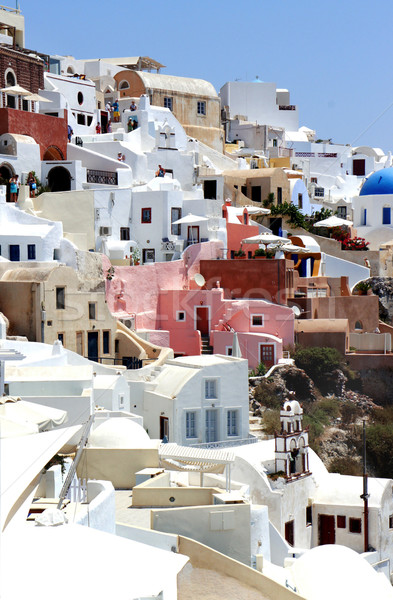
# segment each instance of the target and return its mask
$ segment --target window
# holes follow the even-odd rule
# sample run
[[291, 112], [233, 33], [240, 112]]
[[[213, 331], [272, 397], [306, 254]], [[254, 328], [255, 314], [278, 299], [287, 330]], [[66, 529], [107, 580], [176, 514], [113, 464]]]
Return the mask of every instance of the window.
[[83, 104], [84, 98], [82, 92], [78, 92], [77, 98], [78, 100], [79, 105], [82, 105]]
[[298, 207], [299, 209], [303, 209], [303, 196], [300, 192], [298, 195]]
[[58, 333], [57, 337], [58, 339], [62, 344], [64, 347], [64, 333]]
[[311, 183], [317, 183], [318, 181], [316, 177], [311, 177]]
[[204, 101], [198, 101], [197, 104], [197, 114], [200, 115], [206, 115], [206, 102]]
[[110, 331], [106, 330], [104, 330], [102, 334], [103, 338], [103, 346], [102, 344], [103, 350], [103, 354], [109, 354], [110, 352]]
[[182, 214], [182, 209], [177, 207], [172, 207], [171, 209], [171, 234], [174, 235], [181, 235], [181, 226], [180, 224], [174, 225], [172, 223], [177, 220], [181, 218]]
[[317, 197], [324, 197], [324, 188], [322, 187], [315, 187], [314, 192], [314, 196]]
[[173, 109], [173, 97], [164, 97], [164, 107], [165, 107], [172, 111]]
[[362, 220], [361, 224], [362, 226], [366, 226], [367, 224], [367, 209], [365, 208], [363, 209], [362, 210]]
[[245, 196], [247, 196], [247, 187], [248, 186], [244, 185], [242, 186], [241, 187], [241, 193]]
[[231, 346], [227, 346], [226, 349], [226, 355], [228, 356], [232, 356], [233, 354], [233, 347]]
[[248, 223], [248, 214], [249, 213], [245, 212], [243, 214], [243, 221], [244, 225], [247, 225]]
[[361, 321], [359, 320], [358, 319], [355, 323], [355, 330], [363, 330], [363, 326]]
[[56, 287], [56, 309], [64, 310], [65, 308], [65, 287]]
[[123, 80], [120, 84], [119, 89], [128, 89], [130, 86], [128, 82], [128, 81]]
[[80, 113], [78, 113], [77, 116], [77, 123], [81, 125], [85, 125], [86, 124], [85, 115]]
[[205, 399], [213, 399], [217, 398], [217, 380], [213, 379], [208, 379], [206, 380], [205, 381]]
[[273, 147], [277, 147], [278, 143], [277, 145], [277, 138], [273, 138], [272, 143], [272, 145]]
[[393, 529], [393, 515], [390, 515], [389, 518], [389, 528], [392, 529]]
[[306, 509], [306, 526], [311, 526], [312, 524], [312, 506], [307, 506]]
[[228, 410], [227, 415], [227, 435], [230, 436], [238, 436], [238, 411], [236, 410]]
[[338, 515], [337, 518], [337, 528], [346, 528], [346, 516], [340, 515]]
[[96, 318], [96, 303], [94, 302], [89, 302], [88, 305], [88, 309], [89, 319], [91, 320], [95, 320]]
[[152, 209], [150, 208], [142, 208], [141, 213], [141, 223], [151, 223]]
[[34, 244], [28, 244], [27, 249], [28, 256], [28, 260], [35, 260], [36, 258], [36, 245]]
[[14, 74], [13, 75], [12, 71], [8, 71], [7, 75], [6, 76], [6, 87], [14, 86], [16, 84], [16, 80]]
[[128, 227], [121, 227], [120, 230], [120, 240], [126, 241], [130, 240], [130, 228]]
[[383, 207], [382, 220], [382, 224], [386, 225], [389, 224], [390, 226], [391, 222], [391, 208], [389, 207]]
[[176, 314], [176, 321], [184, 321], [186, 320], [186, 316], [185, 311], [177, 311]]
[[349, 518], [349, 530], [351, 533], [355, 533], [360, 534], [361, 532], [361, 519], [357, 518]]
[[277, 187], [277, 205], [281, 205], [282, 203], [282, 189], [281, 187]]
[[251, 319], [252, 325], [253, 326], [263, 326], [264, 324], [264, 322], [263, 315], [252, 315]]
[[187, 411], [186, 414], [186, 438], [196, 438], [196, 412], [194, 411]]
[[353, 162], [353, 175], [358, 176], [364, 176], [366, 171], [366, 168], [365, 159], [354, 159]]
[[347, 215], [347, 207], [345, 206], [338, 206], [337, 209], [337, 216], [340, 218], [346, 219]]

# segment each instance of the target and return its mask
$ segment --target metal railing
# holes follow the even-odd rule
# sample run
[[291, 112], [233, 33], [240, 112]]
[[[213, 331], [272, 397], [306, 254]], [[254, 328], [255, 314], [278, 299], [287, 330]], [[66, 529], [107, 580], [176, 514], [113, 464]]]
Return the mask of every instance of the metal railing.
[[87, 183], [103, 184], [108, 185], [118, 185], [118, 176], [117, 172], [104, 171], [98, 170], [87, 169]]
[[208, 449], [225, 448], [238, 446], [257, 443], [259, 441], [257, 437], [251, 436], [247, 438], [242, 439], [219, 441], [215, 442], [192, 444], [189, 446], [195, 448]]

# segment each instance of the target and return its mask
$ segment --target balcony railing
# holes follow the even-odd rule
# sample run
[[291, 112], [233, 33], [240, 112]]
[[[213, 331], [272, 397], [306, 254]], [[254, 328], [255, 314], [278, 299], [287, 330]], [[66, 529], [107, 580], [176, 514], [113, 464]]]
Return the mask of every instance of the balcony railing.
[[294, 111], [296, 110], [296, 106], [294, 105], [279, 105], [279, 110], [283, 110]]
[[117, 172], [102, 171], [98, 170], [87, 169], [87, 183], [101, 184], [108, 185], [118, 185], [118, 176]]

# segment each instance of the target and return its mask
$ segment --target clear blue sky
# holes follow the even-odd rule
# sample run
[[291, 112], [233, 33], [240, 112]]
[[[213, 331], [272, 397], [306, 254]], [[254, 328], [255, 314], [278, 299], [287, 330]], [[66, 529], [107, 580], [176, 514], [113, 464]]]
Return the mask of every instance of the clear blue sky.
[[319, 138], [330, 138], [339, 143], [367, 144], [393, 150], [392, 127], [393, 119], [392, 40], [393, 0], [280, 0], [168, 0], [100, 2], [93, 0], [20, 0], [20, 7], [25, 17], [26, 47], [51, 54], [70, 54], [78, 58], [91, 58], [147, 55], [167, 66], [162, 73], [206, 79], [218, 90], [226, 81], [254, 79], [257, 74], [263, 81], [275, 82], [278, 87], [290, 89], [291, 102], [299, 106], [300, 124], [316, 129]]

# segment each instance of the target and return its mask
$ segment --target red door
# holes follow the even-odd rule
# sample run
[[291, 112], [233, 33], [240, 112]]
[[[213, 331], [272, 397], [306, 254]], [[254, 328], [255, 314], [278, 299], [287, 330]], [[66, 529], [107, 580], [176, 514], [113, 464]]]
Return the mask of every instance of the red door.
[[335, 515], [330, 515], [318, 514], [318, 529], [319, 539], [318, 541], [319, 545], [330, 544], [335, 544]]
[[274, 344], [265, 344], [260, 346], [260, 362], [263, 362], [267, 368], [269, 368], [274, 365]]
[[208, 307], [196, 307], [196, 329], [200, 331], [201, 335], [204, 336], [209, 335], [209, 311]]

